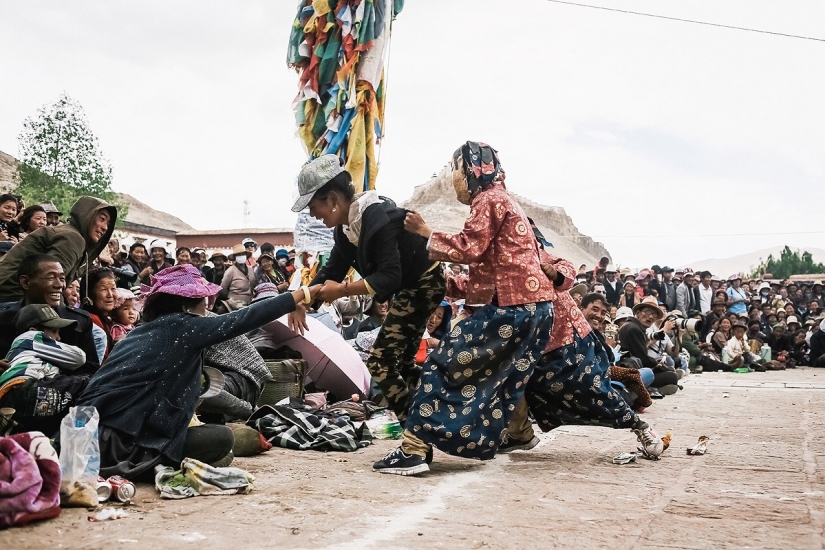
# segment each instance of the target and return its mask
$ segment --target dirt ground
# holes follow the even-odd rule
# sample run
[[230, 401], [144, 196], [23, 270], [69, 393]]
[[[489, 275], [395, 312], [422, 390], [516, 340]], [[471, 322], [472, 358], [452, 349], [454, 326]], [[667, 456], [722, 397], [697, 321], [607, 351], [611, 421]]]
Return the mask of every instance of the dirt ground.
[[[563, 428], [542, 436], [542, 445], [530, 451], [511, 453], [483, 463], [453, 458], [437, 452], [430, 473], [416, 478], [374, 474], [370, 465], [398, 442], [382, 441], [353, 453], [300, 452], [275, 449], [256, 457], [235, 460], [256, 477], [255, 491], [246, 496], [202, 497], [181, 501], [160, 500], [151, 486], [142, 485], [126, 519], [96, 523], [88, 522], [86, 509], [66, 509], [57, 519], [0, 533], [0, 549], [88, 548], [340, 548], [530, 548], [534, 547], [623, 548], [822, 548], [825, 540], [825, 370], [798, 369], [785, 372], [740, 374], [714, 373], [689, 376], [682, 392], [655, 403], [643, 417], [662, 433], [673, 431], [672, 445], [658, 462], [643, 460], [623, 466], [611, 464], [612, 457], [637, 447], [630, 432], [588, 427]], [[711, 437], [707, 456], [687, 456], [686, 451], [702, 434]]]

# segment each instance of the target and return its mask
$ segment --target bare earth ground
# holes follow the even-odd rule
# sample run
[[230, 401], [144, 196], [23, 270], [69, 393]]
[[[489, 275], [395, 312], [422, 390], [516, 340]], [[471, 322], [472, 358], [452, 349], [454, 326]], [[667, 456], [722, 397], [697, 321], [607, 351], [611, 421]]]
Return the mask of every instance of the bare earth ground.
[[[673, 431], [673, 442], [659, 463], [645, 460], [620, 467], [610, 460], [622, 452], [635, 450], [636, 440], [629, 432], [571, 426], [543, 435], [543, 443], [533, 451], [512, 453], [484, 463], [453, 458], [437, 452], [431, 472], [418, 478], [373, 474], [370, 465], [398, 442], [382, 441], [355, 453], [298, 452], [276, 449], [256, 457], [236, 460], [236, 464], [257, 476], [256, 490], [247, 496], [203, 497], [182, 501], [161, 501], [149, 485], [140, 485], [137, 498], [126, 519], [96, 523], [87, 522], [87, 509], [66, 509], [56, 520], [0, 533], [0, 548], [177, 548], [506, 548], [559, 547], [598, 548], [823, 548], [825, 524], [825, 370], [799, 369], [783, 372], [741, 374], [715, 373], [689, 376], [684, 391], [655, 403], [644, 416], [660, 432]], [[703, 434], [711, 438], [707, 456], [687, 456], [685, 450]]]

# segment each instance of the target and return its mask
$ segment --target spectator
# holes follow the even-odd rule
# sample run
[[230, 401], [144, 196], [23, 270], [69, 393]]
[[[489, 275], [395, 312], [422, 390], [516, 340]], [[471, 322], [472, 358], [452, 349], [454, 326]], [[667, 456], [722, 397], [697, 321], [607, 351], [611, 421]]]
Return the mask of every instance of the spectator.
[[166, 242], [156, 239], [149, 243], [149, 251], [151, 258], [148, 263], [139, 274], [139, 278], [142, 284], [150, 285], [150, 276], [172, 266], [167, 260]]
[[817, 367], [825, 367], [825, 325], [825, 317], [815, 319], [814, 327], [813, 325], [809, 342], [810, 346], [810, 357], [812, 366]]
[[389, 311], [389, 301], [379, 301], [372, 297], [367, 299], [365, 308], [366, 310], [366, 318], [360, 323], [358, 332], [367, 332], [375, 329], [381, 327]]
[[0, 197], [0, 241], [5, 241], [18, 242], [18, 238], [13, 232], [14, 228], [12, 224], [18, 213], [18, 202], [16, 196], [9, 194], [2, 194]]
[[254, 270], [247, 262], [251, 255], [249, 248], [241, 244], [233, 247], [233, 253], [229, 255], [229, 259], [234, 263], [226, 271], [220, 285], [222, 289], [218, 296], [219, 300], [227, 301], [230, 310], [242, 306], [246, 306], [251, 302], [254, 277]]
[[242, 242], [243, 247], [248, 254], [247, 255], [246, 265], [253, 268], [256, 264], [256, 260], [257, 259], [253, 258], [254, 254], [258, 249], [258, 245], [257, 242], [250, 238], [245, 238]]
[[662, 269], [662, 280], [659, 286], [659, 299], [666, 307], [667, 311], [672, 311], [677, 308], [677, 302], [676, 285], [673, 280], [674, 268], [665, 265]]
[[215, 284], [220, 285], [226, 270], [226, 266], [225, 264], [228, 260], [227, 256], [220, 252], [215, 252], [208, 260], [214, 265], [207, 273], [203, 273], [208, 282]]
[[741, 287], [741, 277], [737, 275], [733, 275], [729, 280], [732, 286], [728, 288], [726, 292], [727, 298], [727, 305], [730, 312], [738, 315], [747, 313], [747, 304], [749, 300], [747, 292]]
[[46, 214], [47, 221], [47, 225], [51, 227], [55, 227], [61, 224], [60, 217], [63, 213], [59, 211], [55, 205], [51, 202], [44, 202], [39, 205], [43, 207]]
[[195, 248], [191, 250], [190, 259], [190, 263], [195, 267], [203, 274], [203, 268], [206, 262], [205, 251], [201, 248]]
[[128, 258], [123, 262], [122, 269], [138, 275], [148, 266], [149, 258], [145, 245], [136, 241], [130, 246]]
[[[679, 379], [674, 369], [666, 367], [664, 361], [656, 361], [648, 353], [648, 338], [646, 332], [654, 323], [662, 320], [664, 316], [655, 298], [649, 297], [633, 307], [634, 317], [630, 318], [620, 327], [618, 335], [624, 361], [625, 357], [633, 358], [643, 367], [652, 369], [654, 376], [652, 387], [659, 388], [662, 394], [671, 394], [677, 391], [676, 385]], [[674, 327], [673, 321], [669, 321], [661, 328], [667, 332], [672, 331]], [[633, 363], [622, 365], [630, 367]]]
[[[0, 357], [5, 357], [11, 347], [16, 331], [13, 319], [23, 307], [30, 304], [46, 304], [53, 308], [61, 318], [78, 322], [73, 327], [69, 326], [60, 329], [60, 338], [63, 343], [81, 348], [86, 356], [86, 361], [76, 374], [91, 374], [100, 368], [92, 333], [92, 322], [87, 312], [62, 306], [63, 292], [66, 282], [63, 269], [55, 257], [44, 254], [33, 254], [22, 261], [18, 269], [18, 282], [23, 296], [20, 301], [0, 304]], [[0, 359], [0, 370], [5, 370], [2, 365], [9, 366]]]
[[60, 330], [73, 328], [77, 321], [62, 319], [53, 308], [45, 304], [31, 304], [23, 307], [15, 317], [15, 338], [6, 357], [10, 367], [0, 375], [0, 407], [11, 408], [14, 412], [12, 420], [17, 423], [17, 432], [40, 431], [51, 438], [59, 428], [60, 422], [85, 386], [88, 380], [86, 376], [74, 376], [73, 372], [84, 365], [86, 360], [85, 353], [79, 348], [60, 342]]
[[603, 284], [605, 288], [607, 301], [612, 306], [619, 306], [619, 299], [622, 293], [622, 286], [616, 277], [616, 267], [612, 264], [608, 264], [604, 271], [605, 277]]
[[290, 280], [290, 271], [288, 270], [289, 254], [287, 250], [283, 249], [279, 249], [275, 254], [275, 261], [274, 270], [281, 275], [283, 281], [287, 283], [287, 288]]
[[684, 317], [691, 317], [699, 310], [695, 293], [693, 287], [693, 273], [687, 272], [684, 274], [682, 283], [676, 288], [676, 310], [680, 311]]
[[78, 278], [66, 285], [62, 293], [63, 297], [63, 304], [67, 307], [75, 309], [79, 309], [81, 307], [80, 300], [80, 282]]
[[624, 283], [623, 292], [619, 299], [619, 307], [627, 307], [632, 308], [641, 301], [641, 300], [636, 292], [636, 283], [632, 280], [628, 280]]
[[700, 283], [697, 288], [699, 296], [699, 312], [705, 314], [711, 311], [715, 292], [711, 284], [712, 274], [708, 271], [703, 271], [699, 273]]
[[111, 313], [112, 326], [110, 332], [113, 343], [117, 343], [133, 330], [135, 325], [138, 320], [138, 309], [135, 303], [136, 297], [129, 289], [118, 288], [115, 293], [114, 308]]
[[101, 330], [97, 334], [95, 342], [101, 364], [109, 354], [113, 345], [112, 329], [114, 324], [111, 314], [115, 307], [115, 302], [117, 286], [114, 274], [111, 270], [104, 268], [89, 270], [88, 274], [80, 283], [81, 301], [85, 310], [89, 312], [93, 324]]
[[26, 239], [13, 247], [0, 264], [0, 301], [21, 300], [22, 292], [17, 282], [17, 270], [23, 259], [34, 254], [50, 254], [57, 259], [65, 271], [65, 276], [70, 280], [78, 278], [82, 267], [87, 269], [105, 247], [113, 232], [117, 214], [116, 209], [103, 201], [92, 197], [82, 197], [73, 205], [68, 224], [55, 227], [43, 227], [30, 234]]
[[191, 264], [191, 250], [187, 247], [183, 246], [176, 249], [176, 265], [187, 264]]
[[24, 209], [18, 219], [13, 221], [8, 224], [9, 232], [19, 240], [21, 240], [31, 233], [42, 227], [47, 226], [47, 217], [45, 211], [41, 205], [33, 205]]

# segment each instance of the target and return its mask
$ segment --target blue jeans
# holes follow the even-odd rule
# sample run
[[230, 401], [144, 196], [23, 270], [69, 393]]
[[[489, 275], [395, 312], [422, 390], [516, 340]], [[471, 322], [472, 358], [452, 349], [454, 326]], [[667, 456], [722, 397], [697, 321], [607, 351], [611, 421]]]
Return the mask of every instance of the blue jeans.
[[641, 377], [642, 382], [645, 387], [650, 387], [654, 380], [654, 374], [651, 368], [640, 368], [638, 370]]

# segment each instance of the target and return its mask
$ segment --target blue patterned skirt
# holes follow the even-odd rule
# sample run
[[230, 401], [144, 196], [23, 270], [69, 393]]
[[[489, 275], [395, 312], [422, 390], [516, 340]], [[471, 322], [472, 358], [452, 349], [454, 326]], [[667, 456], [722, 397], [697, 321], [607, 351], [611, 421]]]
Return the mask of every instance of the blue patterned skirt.
[[531, 412], [543, 431], [548, 431], [565, 424], [605, 426], [615, 428], [631, 428], [636, 422], [636, 414], [611, 386], [608, 374], [609, 362], [606, 350], [595, 334], [591, 333], [583, 338], [576, 334], [573, 343], [547, 354], [529, 383], [526, 392], [527, 403]]
[[444, 337], [423, 366], [405, 425], [415, 436], [447, 453], [458, 456], [484, 460], [493, 458], [515, 408], [542, 357], [541, 353], [548, 341], [553, 321], [553, 305], [549, 302], [506, 307], [491, 305], [479, 309], [469, 318], [460, 322]]

